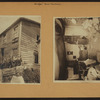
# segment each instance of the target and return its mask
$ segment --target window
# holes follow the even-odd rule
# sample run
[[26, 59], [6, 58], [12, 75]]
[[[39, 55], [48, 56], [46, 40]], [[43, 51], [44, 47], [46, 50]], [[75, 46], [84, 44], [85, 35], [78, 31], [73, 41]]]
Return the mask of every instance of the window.
[[85, 50], [87, 50], [87, 47], [84, 47]]
[[37, 35], [37, 40], [39, 40], [39, 35]]
[[73, 51], [70, 51], [70, 55], [73, 55]]
[[17, 24], [14, 28], [14, 32], [15, 31], [18, 29], [18, 25]]
[[4, 48], [1, 48], [1, 55], [4, 56]]
[[17, 24], [14, 28], [13, 39], [17, 37], [18, 37], [18, 26]]
[[76, 59], [76, 56], [73, 56], [73, 59]]
[[12, 44], [17, 43], [19, 38], [17, 38], [19, 37], [15, 38], [12, 40]]
[[14, 48], [12, 49], [13, 51], [13, 56], [17, 56], [18, 54], [18, 48]]
[[38, 52], [35, 52], [34, 55], [35, 59], [34, 61], [37, 65], [38, 63]]
[[73, 51], [67, 51], [67, 55], [73, 55]]
[[13, 50], [17, 50], [19, 48], [13, 48]]
[[3, 39], [3, 43], [6, 43], [7, 41], [6, 34], [4, 34]]
[[40, 43], [40, 37], [41, 36], [37, 35], [36, 40], [37, 40], [36, 43]]

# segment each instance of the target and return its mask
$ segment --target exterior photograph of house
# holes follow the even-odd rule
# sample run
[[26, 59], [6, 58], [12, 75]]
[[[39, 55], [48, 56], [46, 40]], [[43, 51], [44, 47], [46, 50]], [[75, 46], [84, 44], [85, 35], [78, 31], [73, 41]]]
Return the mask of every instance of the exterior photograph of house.
[[[0, 34], [0, 74], [1, 74], [0, 78], [1, 83], [40, 83], [40, 26], [41, 17], [35, 16], [36, 17], [32, 16], [9, 16], [3, 17], [5, 16], [1, 17], [0, 16], [1, 20], [0, 21], [3, 23], [3, 19], [5, 24], [0, 24], [1, 26], [2, 31]], [[10, 23], [10, 25], [8, 24], [7, 26], [7, 23]], [[6, 28], [5, 28], [4, 26], [6, 26]], [[1, 25], [5, 25], [3, 26]], [[4, 27], [4, 29], [2, 28]]]

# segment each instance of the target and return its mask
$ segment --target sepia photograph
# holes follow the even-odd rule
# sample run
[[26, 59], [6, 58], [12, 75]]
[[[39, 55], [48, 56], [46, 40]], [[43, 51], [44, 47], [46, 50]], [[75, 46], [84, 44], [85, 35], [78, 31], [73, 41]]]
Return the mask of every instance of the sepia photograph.
[[4, 15], [6, 16], [0, 16], [0, 83], [8, 83], [13, 84], [13, 83], [17, 84], [22, 83], [22, 84], [29, 83], [40, 83], [40, 65], [41, 61], [40, 56], [40, 52], [41, 38], [40, 40], [41, 17], [39, 16], [8, 16]]
[[94, 81], [99, 82], [100, 78], [100, 17], [69, 17], [71, 18], [63, 17], [61, 18], [57, 17], [59, 18], [54, 18], [54, 56], [54, 80], [60, 80], [58, 81], [64, 80], [73, 82], [76, 81]]

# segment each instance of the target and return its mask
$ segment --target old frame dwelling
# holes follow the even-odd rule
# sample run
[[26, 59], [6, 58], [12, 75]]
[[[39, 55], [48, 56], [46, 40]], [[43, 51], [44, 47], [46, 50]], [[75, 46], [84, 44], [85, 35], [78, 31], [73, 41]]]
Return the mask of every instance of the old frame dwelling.
[[0, 64], [4, 63], [8, 59], [13, 57], [13, 59], [19, 58], [19, 56], [22, 60], [21, 64], [26, 64], [26, 65], [31, 67], [36, 65], [36, 66], [38, 65], [39, 67], [40, 63], [40, 58], [39, 60], [40, 56], [40, 23], [34, 21], [26, 18], [20, 17], [18, 20], [13, 23], [13, 24], [0, 34]]

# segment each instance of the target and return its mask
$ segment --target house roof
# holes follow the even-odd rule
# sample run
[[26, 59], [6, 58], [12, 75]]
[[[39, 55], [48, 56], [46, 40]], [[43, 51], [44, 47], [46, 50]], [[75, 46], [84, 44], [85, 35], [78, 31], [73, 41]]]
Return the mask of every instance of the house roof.
[[6, 32], [16, 24], [21, 21], [26, 21], [36, 24], [40, 27], [40, 23], [37, 22], [29, 19], [27, 18], [21, 17], [18, 19], [11, 25], [5, 30], [0, 34], [1, 35]]

